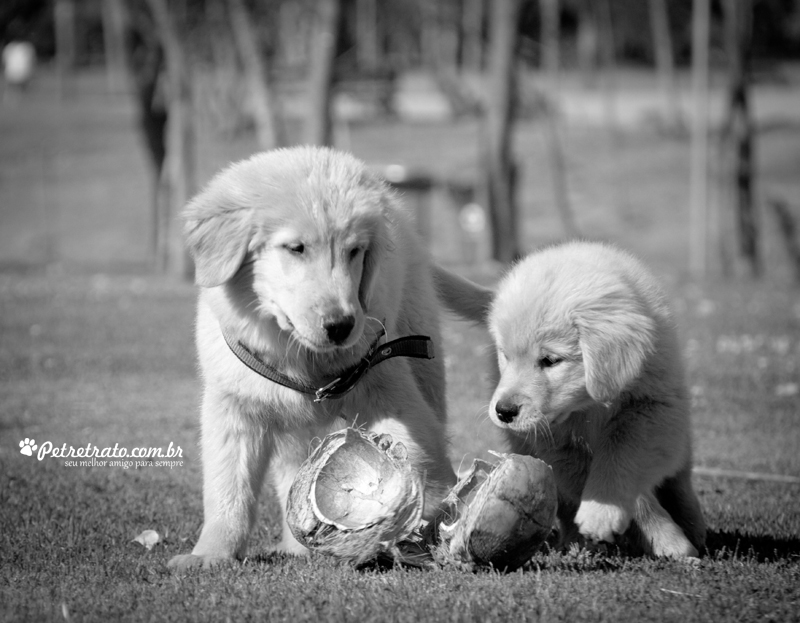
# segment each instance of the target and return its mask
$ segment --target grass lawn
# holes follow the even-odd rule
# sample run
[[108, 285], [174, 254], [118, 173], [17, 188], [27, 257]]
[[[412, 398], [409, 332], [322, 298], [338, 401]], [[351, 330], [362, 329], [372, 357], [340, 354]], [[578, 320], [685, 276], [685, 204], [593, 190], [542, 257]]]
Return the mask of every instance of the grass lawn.
[[[193, 289], [187, 285], [135, 277], [24, 277], [0, 276], [0, 429], [0, 620], [59, 620], [65, 608], [72, 620], [263, 620], [312, 621], [699, 620], [797, 620], [800, 615], [800, 485], [697, 476], [696, 483], [709, 523], [709, 552], [696, 567], [682, 562], [580, 554], [540, 553], [520, 572], [504, 575], [489, 571], [378, 569], [356, 570], [319, 555], [304, 561], [267, 554], [278, 535], [277, 517], [267, 495], [248, 561], [227, 569], [175, 577], [165, 567], [170, 556], [190, 550], [201, 525], [201, 478], [197, 444], [196, 407], [199, 393], [192, 342]], [[695, 399], [696, 462], [704, 466], [800, 476], [798, 397], [792, 390], [800, 360], [800, 293], [767, 286], [697, 288], [682, 284], [674, 287]], [[446, 328], [453, 462], [500, 445], [483, 409], [489, 394], [483, 378], [484, 338], [480, 331], [448, 318]], [[64, 459], [24, 457], [17, 446], [25, 438], [66, 446], [182, 447], [184, 464], [178, 468], [68, 467]], [[155, 529], [166, 539], [149, 551], [131, 540], [145, 529]]]
[[[0, 116], [0, 261], [8, 266], [27, 253], [32, 262], [64, 261], [61, 269], [0, 272], [0, 621], [145, 621], [174, 620], [405, 621], [800, 621], [800, 484], [696, 475], [695, 482], [709, 525], [708, 551], [698, 564], [597, 554], [540, 552], [518, 572], [353, 568], [326, 557], [286, 558], [268, 553], [278, 537], [278, 518], [267, 493], [247, 562], [212, 571], [176, 576], [165, 569], [170, 556], [191, 550], [202, 522], [197, 416], [200, 389], [192, 340], [195, 289], [186, 284], [97, 267], [114, 254], [123, 266], [141, 264], [146, 256], [146, 178], [130, 127], [130, 109], [92, 97], [84, 107], [66, 102], [60, 123], [45, 100]], [[579, 224], [587, 236], [613, 239], [635, 250], [663, 276], [675, 304], [693, 398], [696, 463], [701, 467], [800, 477], [800, 289], [787, 285], [777, 243], [768, 242], [770, 278], [760, 283], [716, 281], [700, 284], [685, 278], [686, 143], [661, 139], [644, 132], [629, 133], [613, 150], [603, 132], [569, 130], [570, 184]], [[503, 445], [485, 413], [491, 391], [486, 378], [487, 339], [483, 331], [447, 317], [444, 324], [452, 459], [455, 465]], [[468, 175], [474, 164], [474, 126], [460, 125], [354, 127], [351, 148], [372, 162], [399, 160], [451, 176]], [[559, 237], [539, 128], [528, 123], [516, 135], [523, 169], [523, 237], [528, 248]], [[24, 439], [77, 447], [181, 447], [183, 464], [175, 467], [67, 466], [66, 459], [25, 457], [18, 446]], [[777, 187], [796, 203], [798, 136], [785, 133], [766, 137], [759, 151], [765, 191]], [[453, 263], [453, 241], [441, 227], [432, 249], [439, 258]], [[132, 540], [146, 528], [158, 531], [164, 539], [150, 551]], [[216, 159], [240, 156], [248, 144], [243, 140], [216, 153]], [[458, 265], [459, 272], [489, 280], [481, 268]], [[93, 271], [72, 270], [71, 265], [89, 263]], [[44, 208], [58, 207], [54, 223]]]

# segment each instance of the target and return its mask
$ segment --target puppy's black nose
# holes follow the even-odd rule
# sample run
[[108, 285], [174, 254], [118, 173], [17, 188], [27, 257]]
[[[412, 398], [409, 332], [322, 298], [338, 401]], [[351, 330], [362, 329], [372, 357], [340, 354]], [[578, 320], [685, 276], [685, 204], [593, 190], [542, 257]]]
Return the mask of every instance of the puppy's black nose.
[[504, 423], [509, 423], [516, 418], [520, 410], [520, 405], [510, 401], [504, 400], [496, 402], [495, 409], [499, 420]]
[[346, 340], [353, 330], [355, 323], [355, 318], [352, 316], [344, 316], [328, 320], [323, 323], [323, 327], [330, 341], [336, 345], [340, 345]]

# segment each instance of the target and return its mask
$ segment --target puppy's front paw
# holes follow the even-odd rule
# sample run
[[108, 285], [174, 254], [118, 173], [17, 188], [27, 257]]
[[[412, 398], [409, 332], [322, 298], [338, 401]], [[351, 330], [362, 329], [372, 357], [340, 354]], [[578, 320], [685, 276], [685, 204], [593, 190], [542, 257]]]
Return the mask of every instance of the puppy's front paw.
[[281, 541], [275, 546], [274, 551], [278, 553], [297, 556], [306, 556], [309, 554], [309, 550], [301, 544], [290, 535], [284, 535]]
[[209, 555], [184, 554], [175, 556], [169, 561], [167, 566], [174, 571], [184, 571], [199, 568], [209, 569], [227, 563], [231, 563], [235, 560], [229, 557]]
[[655, 529], [651, 528], [645, 533], [645, 537], [650, 539], [650, 543], [653, 555], [663, 557], [697, 559], [699, 554], [697, 549], [691, 544], [679, 527], [670, 521], [662, 524]]
[[614, 535], [621, 535], [626, 531], [631, 520], [630, 514], [620, 506], [589, 500], [581, 502], [575, 518], [575, 522], [581, 535], [587, 539], [596, 542], [601, 541], [613, 543], [615, 539]]

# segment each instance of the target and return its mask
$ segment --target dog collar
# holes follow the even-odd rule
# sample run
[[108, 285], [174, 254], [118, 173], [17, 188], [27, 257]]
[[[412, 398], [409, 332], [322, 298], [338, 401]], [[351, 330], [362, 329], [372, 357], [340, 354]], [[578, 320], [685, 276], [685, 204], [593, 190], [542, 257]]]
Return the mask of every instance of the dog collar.
[[288, 376], [266, 362], [240, 341], [222, 329], [223, 336], [229, 348], [242, 363], [261, 376], [280, 385], [302, 393], [315, 396], [314, 402], [321, 402], [327, 399], [341, 398], [355, 387], [371, 368], [389, 359], [396, 357], [405, 357], [429, 359], [434, 358], [433, 344], [430, 337], [417, 335], [407, 336], [387, 342], [379, 346], [378, 343], [384, 335], [384, 331], [380, 332], [364, 357], [354, 366], [345, 370], [341, 374], [319, 387]]

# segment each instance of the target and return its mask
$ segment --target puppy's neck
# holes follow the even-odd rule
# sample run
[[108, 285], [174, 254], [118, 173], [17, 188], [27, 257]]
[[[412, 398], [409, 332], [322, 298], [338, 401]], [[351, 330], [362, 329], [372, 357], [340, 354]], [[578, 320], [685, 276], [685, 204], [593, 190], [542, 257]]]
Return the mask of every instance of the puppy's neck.
[[201, 301], [210, 307], [213, 315], [227, 334], [237, 340], [266, 363], [285, 374], [311, 380], [330, 377], [357, 364], [368, 351], [378, 334], [371, 326], [355, 346], [324, 352], [314, 351], [303, 344], [289, 331], [282, 330], [274, 317], [264, 312], [253, 293], [249, 296], [239, 288], [222, 286], [201, 291]]

